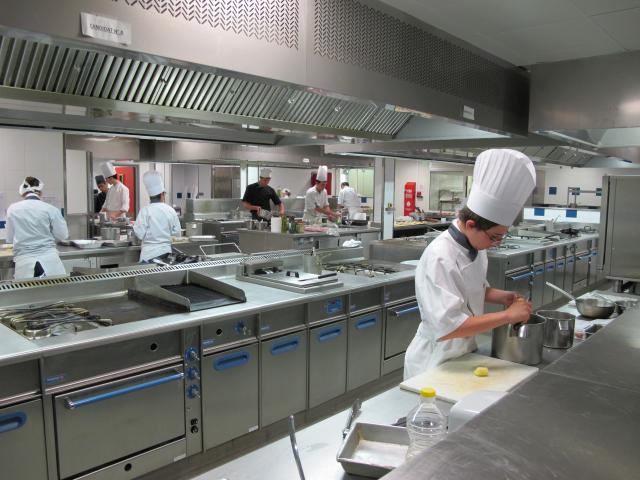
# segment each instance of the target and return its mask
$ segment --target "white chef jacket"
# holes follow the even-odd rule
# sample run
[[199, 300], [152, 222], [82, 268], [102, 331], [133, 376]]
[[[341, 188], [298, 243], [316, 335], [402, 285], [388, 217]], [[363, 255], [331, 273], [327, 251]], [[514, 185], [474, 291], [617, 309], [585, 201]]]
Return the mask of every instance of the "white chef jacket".
[[59, 257], [56, 247], [56, 240], [65, 240], [68, 236], [68, 230], [67, 225], [59, 209], [41, 200], [38, 195], [32, 193], [27, 195], [24, 200], [11, 204], [7, 210], [6, 241], [13, 244], [15, 269], [14, 278], [19, 279], [33, 278], [35, 263], [40, 262], [46, 276], [57, 276], [66, 274], [64, 267]]
[[123, 211], [128, 212], [130, 203], [129, 200], [129, 189], [122, 182], [118, 181], [109, 188], [103, 207], [106, 211]]
[[171, 236], [181, 237], [181, 229], [179, 219], [175, 210], [167, 204], [160, 202], [149, 204], [140, 210], [134, 226], [134, 234], [142, 241], [140, 261], [148, 261], [161, 255], [171, 252]]
[[324, 189], [320, 192], [318, 192], [315, 185], [307, 190], [305, 197], [305, 205], [304, 220], [308, 221], [316, 218], [322, 215], [315, 210], [316, 207], [321, 208], [325, 207], [329, 205], [327, 195], [326, 189]]
[[352, 187], [346, 186], [339, 192], [338, 199], [338, 204], [348, 209], [350, 218], [354, 216], [352, 214], [361, 212], [361, 203], [360, 198]]
[[[415, 279], [416, 295], [420, 310], [421, 320], [417, 333], [406, 351], [404, 377], [406, 379], [422, 373], [450, 359], [458, 357], [477, 349], [474, 337], [458, 338], [437, 342], [438, 338], [445, 336], [460, 327], [469, 316], [478, 316], [484, 313], [485, 290], [489, 286], [486, 280], [488, 261], [486, 251], [479, 251], [474, 261], [470, 258], [468, 250], [457, 242], [447, 230], [436, 238], [424, 251], [417, 266]], [[458, 227], [457, 220], [454, 226]]]

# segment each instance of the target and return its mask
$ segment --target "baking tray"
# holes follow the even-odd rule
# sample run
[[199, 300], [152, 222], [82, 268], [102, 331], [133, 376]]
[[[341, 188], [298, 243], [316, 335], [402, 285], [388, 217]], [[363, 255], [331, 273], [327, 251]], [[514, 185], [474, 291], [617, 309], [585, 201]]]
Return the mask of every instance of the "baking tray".
[[406, 428], [394, 426], [357, 422], [349, 432], [338, 452], [337, 459], [347, 473], [372, 478], [380, 478], [404, 462], [409, 444], [409, 436]]

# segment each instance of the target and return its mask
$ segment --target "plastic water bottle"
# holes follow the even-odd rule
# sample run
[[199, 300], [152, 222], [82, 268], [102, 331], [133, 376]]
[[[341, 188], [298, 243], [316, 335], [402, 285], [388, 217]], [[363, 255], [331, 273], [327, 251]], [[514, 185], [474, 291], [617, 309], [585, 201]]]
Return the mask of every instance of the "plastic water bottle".
[[433, 388], [423, 388], [420, 392], [420, 402], [416, 407], [411, 410], [407, 416], [407, 427], [410, 439], [410, 444], [406, 458], [409, 459], [443, 439], [446, 433], [446, 419], [438, 408], [435, 403], [436, 393]]

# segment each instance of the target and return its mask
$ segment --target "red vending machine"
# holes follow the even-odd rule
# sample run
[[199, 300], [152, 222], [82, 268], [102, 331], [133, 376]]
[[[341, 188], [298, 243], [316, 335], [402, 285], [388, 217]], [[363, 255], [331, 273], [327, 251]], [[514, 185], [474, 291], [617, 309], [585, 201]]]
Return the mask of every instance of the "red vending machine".
[[406, 182], [404, 190], [404, 214], [405, 216], [415, 211], [416, 199], [416, 182]]

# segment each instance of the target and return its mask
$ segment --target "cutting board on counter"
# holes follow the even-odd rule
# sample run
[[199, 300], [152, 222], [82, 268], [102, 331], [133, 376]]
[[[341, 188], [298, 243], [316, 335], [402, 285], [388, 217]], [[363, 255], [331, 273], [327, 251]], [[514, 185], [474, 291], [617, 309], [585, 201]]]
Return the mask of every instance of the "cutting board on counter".
[[[424, 373], [408, 379], [399, 384], [401, 388], [417, 393], [424, 387], [431, 387], [435, 389], [437, 398], [448, 402], [455, 403], [468, 394], [480, 390], [488, 390], [505, 392], [509, 391], [522, 382], [538, 372], [538, 368], [506, 361], [477, 354], [470, 353], [458, 358], [450, 360]], [[477, 366], [483, 366], [489, 369], [489, 377], [476, 377], [473, 372]]]

